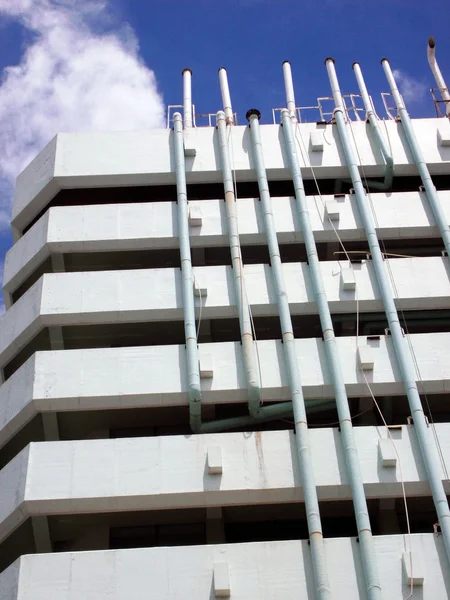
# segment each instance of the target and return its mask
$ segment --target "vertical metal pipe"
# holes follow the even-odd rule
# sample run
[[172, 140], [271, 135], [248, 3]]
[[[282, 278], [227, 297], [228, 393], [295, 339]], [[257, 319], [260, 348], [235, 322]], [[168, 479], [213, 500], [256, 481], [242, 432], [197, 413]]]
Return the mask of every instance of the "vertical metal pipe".
[[288, 299], [285, 285], [268, 184], [263, 157], [259, 126], [260, 113], [255, 109], [247, 111], [247, 118], [249, 122], [254, 164], [255, 165], [269, 251], [282, 332], [283, 348], [293, 405], [297, 447], [304, 494], [304, 498], [307, 518], [317, 600], [331, 600], [331, 592], [329, 586], [317, 492], [313, 472], [305, 405], [296, 350]]
[[218, 70], [219, 76], [219, 81], [221, 93], [223, 108], [225, 115], [226, 125], [234, 125], [234, 118], [229, 87], [226, 69], [222, 67]]
[[[416, 382], [416, 376], [412, 358], [401, 328], [392, 290], [379, 244], [372, 215], [361, 179], [355, 155], [349, 138], [340, 94], [335, 94], [334, 99], [336, 107], [334, 113], [337, 127], [354, 188], [357, 203], [368, 241], [378, 285], [383, 303], [391, 334], [392, 341], [408, 400], [421, 453], [441, 528], [448, 559], [450, 560], [450, 512], [440, 473], [440, 464], [436, 446], [424, 414], [419, 393]], [[339, 88], [333, 59], [326, 59], [326, 65], [332, 89], [335, 90]]]
[[177, 112], [173, 115], [174, 131], [173, 135], [177, 193], [177, 216], [180, 251], [182, 283], [182, 292], [184, 312], [184, 323], [186, 346], [186, 360], [188, 380], [190, 423], [192, 431], [199, 432], [201, 425], [201, 396], [199, 362], [196, 326], [195, 318], [194, 289], [189, 232], [187, 191], [185, 171], [184, 140], [181, 114]]
[[380, 130], [379, 124], [379, 120], [375, 112], [369, 96], [359, 63], [353, 63], [353, 68], [363, 102], [366, 113], [366, 118], [369, 122], [375, 138], [377, 145], [381, 152], [386, 163], [386, 169], [384, 181], [382, 184], [371, 181], [369, 186], [381, 189], [391, 189], [394, 172], [394, 162], [387, 144]]
[[192, 72], [190, 68], [186, 68], [182, 71], [183, 81], [183, 124], [185, 129], [191, 128], [193, 124], [192, 95]]
[[441, 71], [439, 67], [436, 59], [435, 52], [436, 43], [434, 38], [431, 35], [428, 40], [427, 55], [429, 64], [433, 74], [442, 97], [446, 104], [446, 115], [449, 116], [450, 114], [450, 95], [449, 90], [446, 84]]
[[304, 240], [315, 298], [318, 307], [327, 359], [333, 387], [340, 426], [348, 477], [352, 492], [368, 600], [381, 600], [381, 587], [377, 568], [377, 564], [367, 504], [365, 495], [358, 454], [354, 437], [352, 422], [342, 369], [337, 348], [332, 320], [324, 285], [313, 231], [310, 220], [306, 197], [297, 153], [293, 127], [288, 110], [284, 109], [280, 112], [288, 160], [293, 179], [297, 211]]
[[216, 119], [219, 141], [220, 157], [222, 169], [229, 240], [235, 285], [236, 304], [238, 308], [242, 347], [243, 359], [247, 382], [249, 413], [256, 417], [261, 406], [261, 399], [260, 384], [254, 358], [254, 347], [250, 311], [245, 286], [237, 217], [234, 184], [230, 160], [227, 133], [226, 117], [224, 111], [218, 111]]
[[295, 97], [294, 90], [291, 66], [289, 61], [284, 61], [282, 65], [283, 69], [283, 73], [285, 88], [287, 107], [290, 117], [293, 122], [297, 122], [297, 117]]
[[426, 195], [442, 237], [447, 253], [450, 259], [450, 228], [439, 199], [429, 171], [419, 144], [415, 135], [411, 121], [402, 97], [397, 87], [395, 79], [387, 59], [383, 59], [381, 62], [391, 90], [406, 139], [410, 150], [416, 164], [425, 189]]

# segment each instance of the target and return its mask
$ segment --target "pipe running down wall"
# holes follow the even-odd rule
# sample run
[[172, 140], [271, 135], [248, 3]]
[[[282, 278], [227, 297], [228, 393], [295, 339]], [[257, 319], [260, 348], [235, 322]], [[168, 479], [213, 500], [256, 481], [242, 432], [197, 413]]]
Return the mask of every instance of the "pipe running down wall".
[[[259, 422], [263, 422], [292, 416], [293, 410], [292, 402], [284, 402], [257, 408], [257, 390], [252, 390], [252, 399], [255, 410], [253, 415], [224, 419], [202, 423], [201, 408], [201, 391], [198, 344], [195, 316], [194, 285], [189, 234], [189, 216], [187, 196], [184, 148], [184, 139], [182, 117], [180, 113], [175, 113], [173, 117], [174, 127], [174, 152], [177, 190], [177, 219], [179, 236], [182, 282], [182, 289], [186, 351], [186, 362], [188, 386], [190, 425], [193, 433], [210, 433], [251, 426]], [[334, 405], [326, 400], [308, 401], [307, 407], [312, 411], [329, 410]]]
[[388, 275], [379, 244], [372, 215], [361, 179], [357, 163], [348, 133], [345, 113], [334, 64], [334, 59], [330, 58], [325, 61], [333, 94], [335, 105], [334, 115], [345, 157], [352, 181], [356, 200], [368, 241], [378, 285], [380, 292], [389, 326], [395, 353], [404, 385], [422, 457], [425, 467], [443, 537], [448, 559], [450, 562], [450, 512], [440, 473], [440, 463], [435, 442], [424, 413], [416, 381], [416, 375], [413, 360], [401, 327]]
[[375, 141], [386, 163], [385, 177], [383, 182], [369, 181], [368, 185], [373, 188], [383, 190], [391, 190], [394, 173], [394, 162], [391, 153], [385, 140], [380, 130], [379, 121], [369, 96], [359, 63], [355, 62], [353, 68], [360, 92], [360, 93], [366, 113], [366, 117], [374, 134]]
[[177, 112], [173, 115], [174, 131], [174, 148], [177, 194], [177, 219], [180, 249], [182, 284], [182, 292], [184, 312], [184, 322], [186, 346], [186, 360], [188, 377], [190, 424], [192, 431], [199, 432], [201, 424], [201, 397], [199, 359], [195, 315], [194, 292], [194, 286], [189, 235], [189, 217], [185, 169], [184, 144], [183, 126], [181, 114]]
[[358, 454], [355, 441], [348, 398], [346, 392], [342, 368], [336, 343], [332, 320], [324, 285], [313, 231], [310, 220], [305, 192], [296, 147], [295, 137], [289, 111], [285, 109], [281, 111], [281, 119], [288, 160], [293, 179], [297, 211], [307, 254], [307, 260], [322, 329], [328, 366], [331, 377], [339, 420], [348, 477], [351, 487], [367, 593], [368, 600], [381, 600], [381, 587], [372, 535], [371, 527]]
[[402, 97], [399, 91], [393, 74], [387, 59], [383, 59], [381, 62], [393, 96], [397, 108], [398, 116], [406, 138], [408, 145], [417, 167], [426, 193], [427, 198], [440, 231], [447, 254], [450, 258], [450, 228], [447, 220], [439, 200], [438, 195], [412, 126], [411, 120]]
[[277, 301], [282, 333], [283, 347], [288, 378], [292, 396], [295, 425], [297, 449], [304, 493], [304, 499], [308, 526], [316, 594], [317, 600], [331, 600], [331, 595], [324, 549], [322, 528], [317, 494], [312, 464], [305, 404], [295, 346], [292, 323], [282, 267], [266, 173], [263, 158], [259, 127], [260, 112], [255, 109], [250, 109], [246, 115], [249, 122], [254, 166], [256, 172], [270, 257], [270, 261]]
[[248, 404], [250, 415], [257, 417], [261, 406], [261, 397], [260, 384], [255, 361], [251, 318], [244, 279], [244, 274], [235, 203], [235, 195], [233, 178], [230, 160], [227, 133], [226, 117], [224, 111], [218, 111], [216, 120], [219, 142], [220, 156], [222, 169], [229, 240], [235, 287], [236, 304], [238, 308], [243, 358], [248, 390]]

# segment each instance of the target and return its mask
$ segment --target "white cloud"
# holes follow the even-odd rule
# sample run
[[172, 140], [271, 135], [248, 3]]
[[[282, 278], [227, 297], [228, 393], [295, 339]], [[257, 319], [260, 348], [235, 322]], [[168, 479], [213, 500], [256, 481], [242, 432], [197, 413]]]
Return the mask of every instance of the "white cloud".
[[396, 68], [393, 73], [403, 98], [406, 103], [419, 102], [423, 99], [427, 90], [427, 86], [422, 82], [400, 70]]
[[139, 45], [131, 28], [128, 24], [118, 26], [111, 15], [110, 0], [0, 0], [0, 17], [18, 20], [30, 33], [20, 64], [5, 68], [0, 84], [0, 180], [0, 229], [10, 209], [10, 197], [5, 192], [17, 175], [58, 131], [117, 130], [133, 130], [164, 126], [164, 107], [153, 72], [145, 66], [139, 55]]

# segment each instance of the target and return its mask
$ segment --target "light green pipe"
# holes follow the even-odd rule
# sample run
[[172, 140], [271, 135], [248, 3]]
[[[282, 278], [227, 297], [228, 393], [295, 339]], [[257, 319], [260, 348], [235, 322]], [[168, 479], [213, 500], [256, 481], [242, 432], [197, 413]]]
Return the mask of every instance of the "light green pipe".
[[306, 414], [306, 409], [304, 400], [288, 299], [285, 286], [276, 231], [263, 156], [259, 125], [260, 112], [255, 109], [247, 111], [247, 118], [250, 124], [250, 133], [254, 166], [256, 171], [267, 240], [282, 332], [283, 347], [289, 384], [291, 390], [296, 434], [296, 439], [308, 527], [316, 595], [316, 600], [331, 600], [331, 593], [329, 585], [318, 499], [313, 471]]
[[292, 122], [288, 110], [284, 108], [281, 112], [281, 120], [289, 166], [292, 174], [295, 193], [297, 212], [307, 254], [308, 262], [315, 298], [319, 313], [329, 371], [331, 376], [340, 426], [347, 472], [352, 493], [368, 600], [381, 600], [381, 587], [378, 571], [369, 515], [360, 467], [360, 463], [353, 431], [352, 421], [342, 368], [336, 343], [332, 320], [322, 276], [316, 245], [309, 215], [308, 207], [296, 146]]
[[428, 168], [413, 129], [411, 121], [402, 97], [397, 87], [395, 79], [387, 59], [383, 59], [381, 62], [393, 96], [404, 133], [410, 150], [416, 164], [425, 189], [428, 201], [441, 234], [447, 254], [450, 258], [450, 227], [441, 205]]
[[[261, 423], [283, 418], [293, 418], [293, 407], [292, 402], [285, 402], [261, 407], [256, 418], [250, 415], [246, 416], [236, 417], [203, 423], [201, 429], [201, 433], [210, 433], [252, 426], [256, 423]], [[314, 413], [331, 410], [335, 407], [334, 401], [326, 400], [310, 400], [305, 403], [308, 412]]]
[[355, 62], [353, 68], [363, 102], [366, 113], [366, 117], [370, 124], [376, 142], [378, 147], [381, 152], [386, 163], [384, 182], [368, 181], [369, 187], [381, 190], [391, 190], [394, 173], [394, 161], [387, 144], [380, 130], [378, 117], [377, 117], [372, 105], [359, 63]]
[[[177, 209], [182, 279], [182, 291], [184, 311], [184, 321], [186, 345], [186, 358], [188, 383], [190, 426], [194, 433], [203, 433], [216, 432], [248, 425], [257, 421], [252, 417], [239, 417], [235, 419], [224, 419], [202, 424], [201, 415], [201, 395], [198, 344], [195, 317], [194, 291], [189, 232], [188, 209], [185, 169], [184, 139], [181, 113], [175, 113], [173, 117], [174, 127], [174, 152], [177, 190]], [[289, 415], [293, 405], [289, 402], [261, 408], [258, 414], [258, 421], [269, 420]], [[321, 404], [326, 405], [330, 401], [313, 401], [310, 406], [318, 409]]]
[[174, 131], [174, 149], [177, 195], [177, 209], [182, 281], [182, 291], [184, 311], [184, 322], [186, 346], [186, 358], [188, 378], [190, 425], [193, 432], [199, 432], [201, 425], [201, 397], [199, 359], [195, 315], [194, 292], [194, 282], [192, 268], [189, 232], [189, 221], [185, 167], [183, 127], [181, 114], [177, 112], [173, 115]]
[[248, 390], [248, 403], [249, 411], [252, 416], [257, 417], [261, 407], [261, 393], [259, 380], [255, 363], [253, 338], [249, 306], [244, 281], [244, 276], [238, 227], [236, 212], [236, 205], [233, 176], [230, 161], [225, 112], [219, 111], [216, 117], [224, 189], [229, 241], [234, 279], [236, 304], [238, 309], [240, 328], [243, 360]]
[[391, 337], [414, 423], [415, 430], [441, 528], [448, 559], [450, 560], [450, 512], [447, 499], [441, 477], [441, 468], [436, 446], [431, 430], [428, 425], [423, 409], [417, 385], [415, 368], [409, 348], [401, 327], [394, 299], [391, 285], [379, 244], [373, 218], [361, 179], [355, 155], [348, 135], [344, 109], [334, 64], [334, 59], [327, 59], [326, 64], [336, 108], [334, 112], [336, 123], [355, 192], [355, 197], [367, 237], [379, 289], [391, 333]]

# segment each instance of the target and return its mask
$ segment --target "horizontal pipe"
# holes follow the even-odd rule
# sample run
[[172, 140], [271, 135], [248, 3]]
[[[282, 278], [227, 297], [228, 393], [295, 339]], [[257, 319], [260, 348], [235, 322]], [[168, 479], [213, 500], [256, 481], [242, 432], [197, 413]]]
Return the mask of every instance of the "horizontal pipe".
[[[200, 433], [212, 433], [235, 429], [250, 426], [259, 423], [267, 422], [283, 418], [293, 418], [293, 407], [292, 402], [284, 402], [262, 407], [259, 411], [258, 415], [254, 417], [250, 415], [235, 417], [208, 422], [204, 422], [201, 426]], [[331, 410], [335, 408], [335, 402], [327, 400], [310, 400], [306, 402], [306, 407], [309, 413], [316, 413]]]

